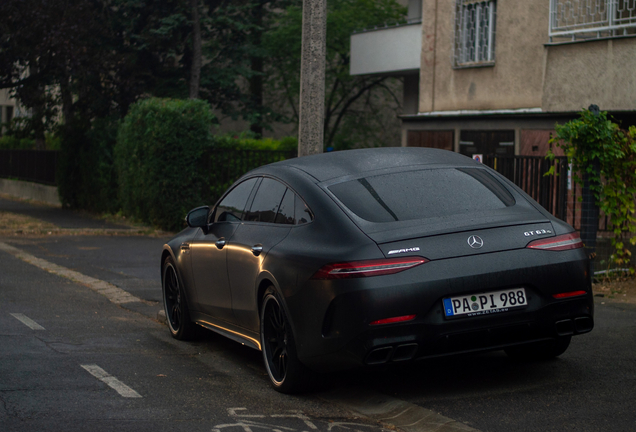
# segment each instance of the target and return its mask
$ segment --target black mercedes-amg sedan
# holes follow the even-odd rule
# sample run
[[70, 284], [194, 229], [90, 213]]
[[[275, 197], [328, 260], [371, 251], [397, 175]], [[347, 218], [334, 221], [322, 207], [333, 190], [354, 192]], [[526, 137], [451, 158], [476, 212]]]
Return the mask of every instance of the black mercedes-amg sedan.
[[370, 365], [391, 364], [460, 353], [502, 349], [514, 359], [545, 359], [565, 353], [572, 336], [589, 332], [593, 327], [593, 301], [588, 259], [578, 234], [567, 224], [550, 214], [510, 181], [484, 165], [451, 151], [417, 148], [375, 148], [327, 153], [282, 161], [255, 169], [241, 177], [213, 207], [197, 207], [186, 216], [188, 227], [164, 246], [161, 259], [163, 296], [169, 329], [176, 339], [191, 339], [201, 326], [261, 351], [273, 387], [282, 393], [302, 390], [314, 371], [325, 372]]

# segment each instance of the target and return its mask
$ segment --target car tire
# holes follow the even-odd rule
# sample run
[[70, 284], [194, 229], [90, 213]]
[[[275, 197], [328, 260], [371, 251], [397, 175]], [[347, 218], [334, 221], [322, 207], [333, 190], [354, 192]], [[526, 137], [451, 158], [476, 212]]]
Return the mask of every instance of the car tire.
[[289, 394], [307, 391], [311, 386], [314, 374], [298, 360], [294, 336], [288, 319], [280, 299], [274, 288], [270, 287], [266, 292], [263, 298], [260, 317], [261, 331], [261, 344], [264, 363], [273, 388], [279, 392]]
[[564, 336], [552, 340], [533, 343], [511, 347], [505, 349], [506, 354], [513, 360], [522, 361], [548, 360], [559, 356], [565, 352], [569, 346], [571, 340], [571, 336]]
[[168, 256], [164, 261], [162, 273], [162, 286], [163, 300], [167, 324], [172, 336], [176, 339], [181, 340], [191, 340], [196, 338], [199, 333], [199, 327], [191, 321], [184, 290], [176, 266], [172, 257]]

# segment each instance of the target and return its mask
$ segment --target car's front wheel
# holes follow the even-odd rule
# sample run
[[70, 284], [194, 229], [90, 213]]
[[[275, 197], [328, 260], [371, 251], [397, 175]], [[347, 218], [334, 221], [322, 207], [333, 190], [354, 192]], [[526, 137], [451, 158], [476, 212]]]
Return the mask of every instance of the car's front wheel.
[[186, 299], [174, 261], [169, 255], [164, 261], [163, 269], [162, 288], [164, 305], [168, 327], [173, 337], [179, 340], [189, 340], [195, 338], [198, 333], [198, 327], [191, 321]]
[[314, 374], [304, 366], [297, 358], [295, 341], [293, 333], [280, 299], [272, 286], [264, 295], [261, 308], [261, 340], [263, 359], [273, 388], [282, 393], [297, 393], [307, 389]]
[[545, 360], [559, 356], [565, 352], [569, 346], [571, 340], [571, 336], [567, 336], [563, 337], [559, 337], [553, 340], [539, 342], [506, 348], [505, 352], [511, 359], [520, 361]]

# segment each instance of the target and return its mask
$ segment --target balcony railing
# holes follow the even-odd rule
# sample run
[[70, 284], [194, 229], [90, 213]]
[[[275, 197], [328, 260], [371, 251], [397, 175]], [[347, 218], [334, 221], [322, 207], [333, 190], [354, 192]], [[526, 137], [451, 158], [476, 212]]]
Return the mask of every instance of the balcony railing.
[[550, 0], [550, 27], [549, 32], [550, 42], [556, 42], [590, 40], [603, 38], [636, 35], [636, 0]]

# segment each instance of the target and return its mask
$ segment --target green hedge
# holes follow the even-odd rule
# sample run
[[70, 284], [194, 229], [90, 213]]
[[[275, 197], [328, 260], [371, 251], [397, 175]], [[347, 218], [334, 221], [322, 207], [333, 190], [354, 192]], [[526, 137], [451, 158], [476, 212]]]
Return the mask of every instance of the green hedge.
[[257, 139], [250, 136], [249, 132], [239, 134], [227, 134], [214, 137], [214, 147], [208, 150], [203, 154], [201, 163], [206, 173], [206, 180], [208, 184], [205, 189], [205, 199], [207, 204], [214, 204], [219, 197], [240, 177], [247, 172], [260, 166], [297, 156], [297, 137], [285, 137], [279, 140], [269, 138]]
[[203, 187], [202, 181], [203, 177], [199, 162], [204, 150], [212, 145], [211, 127], [214, 121], [214, 116], [207, 102], [199, 100], [180, 100], [151, 98], [138, 102], [131, 107], [119, 130], [115, 152], [115, 161], [119, 182], [119, 200], [124, 213], [139, 220], [167, 230], [177, 230], [183, 227], [183, 218], [187, 211], [201, 204]]
[[214, 148], [219, 149], [250, 150], [290, 151], [297, 150], [298, 142], [296, 137], [285, 137], [279, 140], [268, 138], [257, 139], [249, 137], [244, 134], [234, 135], [236, 134], [227, 134], [214, 137]]

